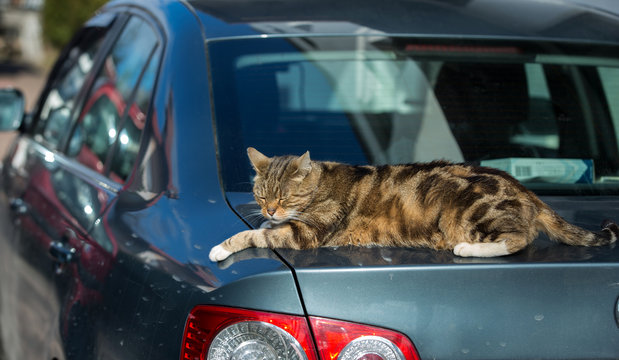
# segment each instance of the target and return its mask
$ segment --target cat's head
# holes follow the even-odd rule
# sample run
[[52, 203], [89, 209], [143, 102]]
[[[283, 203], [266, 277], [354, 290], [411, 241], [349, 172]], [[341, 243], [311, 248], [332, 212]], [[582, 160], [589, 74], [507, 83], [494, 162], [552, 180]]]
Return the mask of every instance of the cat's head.
[[316, 187], [316, 176], [311, 176], [313, 171], [309, 151], [300, 156], [278, 156], [269, 158], [250, 146], [247, 150], [249, 159], [256, 173], [253, 190], [255, 199], [260, 206], [262, 215], [267, 219], [275, 223], [281, 223], [292, 219], [299, 218], [302, 212], [312, 200], [313, 191]]

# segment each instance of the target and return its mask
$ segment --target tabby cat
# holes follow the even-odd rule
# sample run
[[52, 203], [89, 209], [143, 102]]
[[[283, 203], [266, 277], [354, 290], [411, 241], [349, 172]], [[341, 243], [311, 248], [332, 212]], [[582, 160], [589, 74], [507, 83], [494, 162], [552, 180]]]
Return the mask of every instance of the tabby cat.
[[332, 162], [311, 161], [309, 151], [299, 157], [295, 156], [267, 157], [252, 147], [247, 152], [256, 174], [253, 192], [268, 226], [238, 233], [212, 249], [209, 256], [212, 261], [221, 261], [231, 254], [249, 247], [308, 249], [326, 246], [360, 245], [365, 246], [422, 247], [440, 250], [448, 249], [463, 257], [491, 257], [512, 254], [522, 249], [532, 242], [540, 231], [547, 233], [550, 238], [569, 245], [598, 246], [614, 243], [619, 235], [619, 227], [609, 219], [604, 221], [600, 232], [594, 233], [568, 223], [535, 195], [507, 173], [493, 168], [454, 164], [443, 161], [405, 165], [355, 166]]

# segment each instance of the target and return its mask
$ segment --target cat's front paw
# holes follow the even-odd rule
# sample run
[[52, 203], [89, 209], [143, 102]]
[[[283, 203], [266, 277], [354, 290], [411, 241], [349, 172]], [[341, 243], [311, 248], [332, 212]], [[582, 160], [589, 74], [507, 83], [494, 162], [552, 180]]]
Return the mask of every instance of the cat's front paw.
[[216, 262], [224, 260], [229, 257], [232, 253], [232, 252], [225, 249], [224, 249], [222, 245], [218, 245], [214, 247], [210, 250], [209, 257], [210, 261]]

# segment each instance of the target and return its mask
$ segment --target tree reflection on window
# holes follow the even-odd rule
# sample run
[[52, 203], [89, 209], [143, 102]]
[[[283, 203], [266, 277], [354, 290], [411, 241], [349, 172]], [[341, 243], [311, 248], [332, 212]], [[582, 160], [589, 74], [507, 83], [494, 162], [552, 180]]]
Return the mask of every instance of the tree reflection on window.
[[98, 73], [70, 142], [70, 154], [75, 155], [80, 162], [120, 183], [124, 182], [131, 171], [138, 152], [141, 133], [143, 128], [158, 66], [158, 39], [152, 27], [138, 17], [133, 17], [127, 24], [122, 33], [106, 58], [103, 66]]

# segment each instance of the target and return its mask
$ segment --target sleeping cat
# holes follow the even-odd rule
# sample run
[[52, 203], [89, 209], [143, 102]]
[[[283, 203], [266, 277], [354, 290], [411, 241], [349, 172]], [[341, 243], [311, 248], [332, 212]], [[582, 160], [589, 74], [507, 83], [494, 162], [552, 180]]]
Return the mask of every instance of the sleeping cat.
[[619, 235], [619, 227], [612, 221], [604, 220], [601, 232], [591, 232], [568, 223], [535, 195], [507, 173], [492, 168], [453, 164], [443, 161], [405, 165], [355, 166], [332, 162], [311, 161], [309, 151], [299, 157], [295, 156], [267, 157], [252, 147], [247, 152], [256, 174], [253, 192], [262, 214], [268, 221], [268, 227], [240, 232], [213, 248], [209, 256], [212, 261], [221, 261], [231, 254], [249, 247], [308, 249], [326, 246], [360, 245], [365, 246], [422, 247], [440, 250], [447, 249], [462, 257], [491, 257], [512, 254], [526, 247], [542, 230], [552, 239], [569, 245], [598, 246], [614, 243]]

